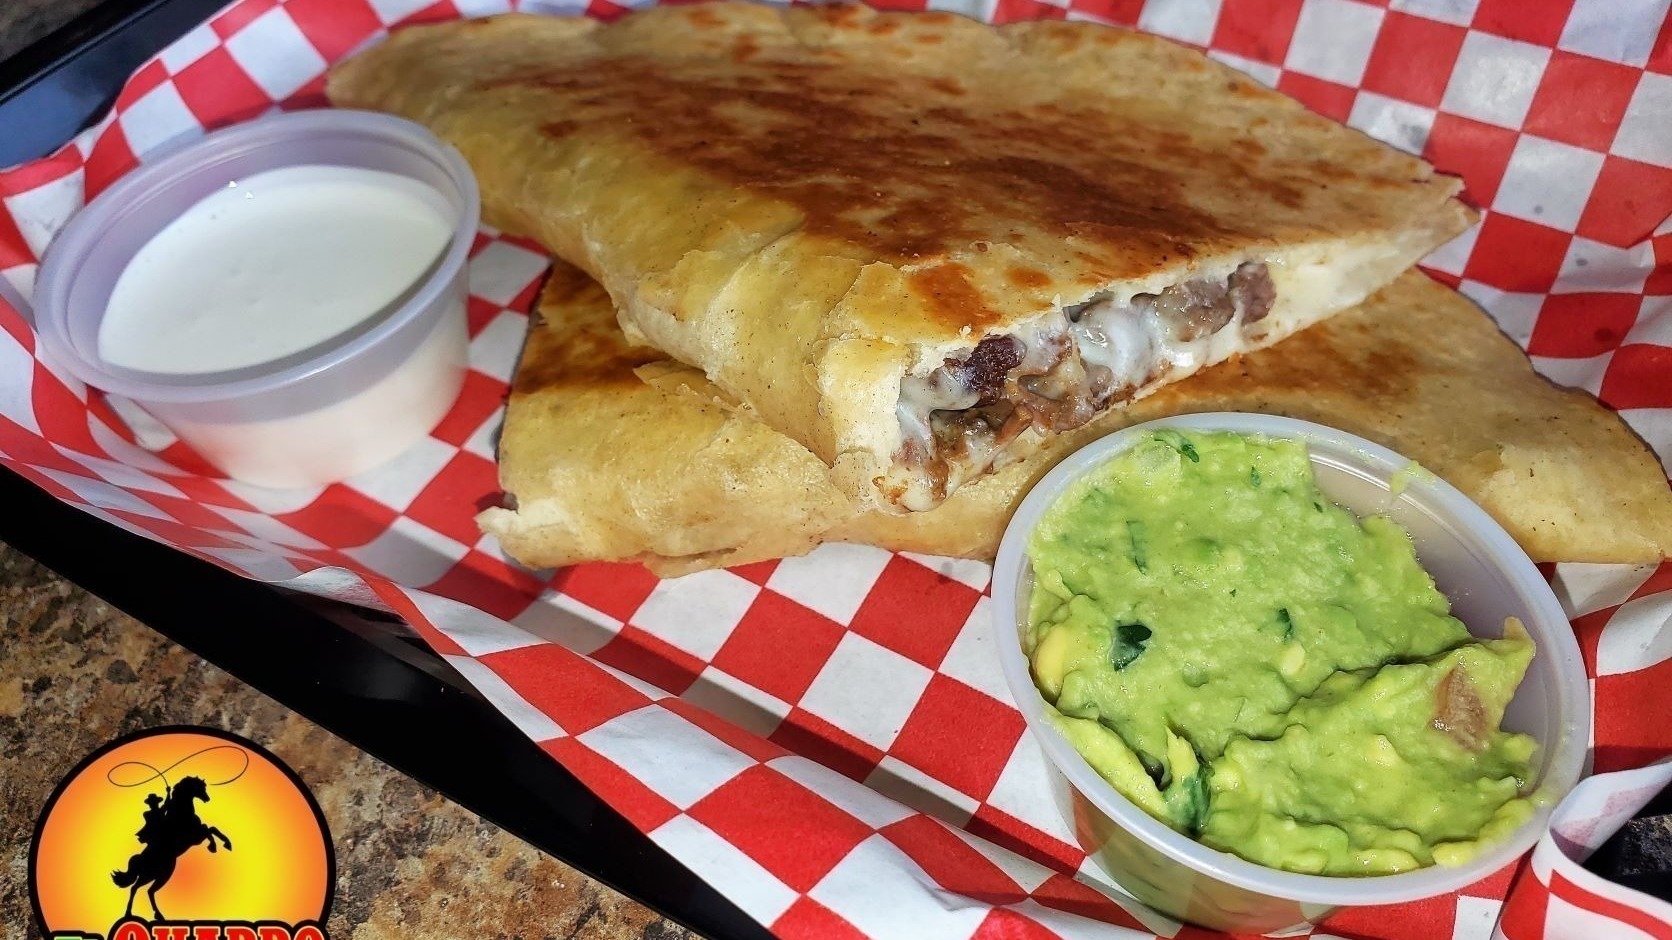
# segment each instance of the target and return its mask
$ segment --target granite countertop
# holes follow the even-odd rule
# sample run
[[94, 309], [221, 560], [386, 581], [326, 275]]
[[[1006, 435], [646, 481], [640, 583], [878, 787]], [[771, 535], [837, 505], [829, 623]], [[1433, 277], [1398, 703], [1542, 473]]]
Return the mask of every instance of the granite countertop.
[[292, 712], [17, 552], [0, 543], [0, 754], [5, 755], [0, 813], [0, 940], [37, 936], [26, 891], [26, 866], [34, 822], [55, 785], [82, 757], [114, 737], [142, 728], [172, 724], [204, 725], [232, 731], [263, 745], [292, 767], [310, 787], [327, 818], [337, 852], [338, 885], [327, 931], [342, 940], [481, 937], [679, 940], [695, 936], [485, 821]]
[[102, 0], [4, 0], [0, 5], [0, 59], [6, 58], [21, 50], [42, 36], [66, 24], [79, 15], [99, 5]]

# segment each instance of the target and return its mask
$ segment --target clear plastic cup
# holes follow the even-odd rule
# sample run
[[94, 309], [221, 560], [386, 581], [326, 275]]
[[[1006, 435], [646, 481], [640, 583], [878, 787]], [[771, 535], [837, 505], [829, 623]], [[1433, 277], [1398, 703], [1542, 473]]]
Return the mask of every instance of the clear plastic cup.
[[[459, 153], [418, 124], [383, 114], [346, 110], [321, 110], [275, 115], [219, 131], [147, 162], [119, 180], [73, 217], [47, 249], [35, 286], [35, 317], [44, 352], [82, 382], [138, 404], [223, 472], [244, 482], [277, 487], [319, 485], [345, 478], [385, 462], [429, 432], [449, 410], [463, 383], [467, 352], [465, 263], [477, 230], [479, 199], [474, 177]], [[316, 347], [242, 369], [196, 375], [152, 374], [111, 365], [98, 354], [99, 330], [115, 283], [137, 251], [194, 204], [231, 183], [271, 169], [304, 165], [350, 166], [404, 175], [433, 189], [455, 225], [453, 236], [441, 256], [401, 300], [379, 315]]]
[[[1590, 710], [1587, 675], [1572, 629], [1549, 586], [1525, 554], [1494, 520], [1456, 489], [1389, 450], [1344, 432], [1295, 419], [1239, 413], [1209, 413], [1147, 422], [1104, 437], [1070, 456], [1039, 481], [1017, 509], [1003, 537], [993, 575], [993, 625], [1006, 684], [1055, 769], [1054, 786], [1058, 807], [1086, 850], [1098, 856], [1121, 886], [1144, 903], [1172, 917], [1211, 928], [1243, 933], [1279, 933], [1320, 921], [1339, 908], [1405, 902], [1454, 892], [1499, 870], [1533, 846], [1545, 828], [1550, 811], [1581, 777], [1587, 757]], [[1504, 728], [1530, 734], [1539, 744], [1534, 785], [1545, 799], [1532, 818], [1506, 840], [1490, 845], [1468, 864], [1369, 877], [1304, 875], [1268, 868], [1200, 844], [1148, 815], [1100, 778], [1048, 721], [1021, 645], [1033, 575], [1025, 544], [1046, 510], [1080, 477], [1162, 427], [1204, 431], [1225, 431], [1305, 442], [1319, 487], [1335, 502], [1362, 516], [1386, 513], [1411, 533], [1420, 560], [1450, 601], [1453, 613], [1478, 637], [1501, 637], [1505, 617], [1519, 617], [1538, 649], [1504, 718]]]

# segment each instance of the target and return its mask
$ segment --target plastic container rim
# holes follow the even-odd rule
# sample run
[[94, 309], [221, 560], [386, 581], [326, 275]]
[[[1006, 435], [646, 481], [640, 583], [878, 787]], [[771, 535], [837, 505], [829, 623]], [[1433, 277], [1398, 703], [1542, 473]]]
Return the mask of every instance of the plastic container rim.
[[[33, 296], [40, 338], [76, 378], [96, 388], [141, 402], [192, 403], [236, 399], [285, 389], [372, 352], [430, 310], [463, 269], [476, 234], [481, 202], [474, 175], [458, 151], [415, 122], [385, 114], [345, 109], [322, 109], [270, 115], [221, 129], [170, 149], [128, 172], [73, 215], [45, 250]], [[275, 360], [286, 364], [275, 370], [266, 362], [209, 376], [209, 381], [181, 382], [159, 374], [154, 382], [115, 373], [96, 357], [84, 357], [67, 335], [65, 303], [80, 266], [63, 261], [73, 246], [85, 244], [84, 262], [95, 251], [104, 231], [131, 210], [142, 196], [183, 183], [195, 173], [235, 155], [246, 154], [312, 134], [359, 135], [401, 145], [431, 161], [451, 179], [462, 205], [446, 250], [404, 302], [369, 329], [354, 334], [341, 343], [328, 343], [302, 361]]]

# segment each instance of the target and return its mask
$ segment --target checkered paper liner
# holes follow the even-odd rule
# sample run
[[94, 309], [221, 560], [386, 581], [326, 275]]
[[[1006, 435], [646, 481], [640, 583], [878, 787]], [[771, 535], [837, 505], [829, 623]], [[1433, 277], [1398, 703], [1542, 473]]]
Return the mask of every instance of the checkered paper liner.
[[1513, 892], [1502, 913], [1494, 940], [1544, 936], [1622, 940], [1659, 940], [1672, 936], [1672, 904], [1610, 882], [1582, 868], [1582, 862], [1672, 780], [1672, 761], [1662, 761], [1646, 767], [1597, 776], [1581, 782], [1553, 813], [1549, 830], [1541, 839], [1519, 877], [1533, 888]]
[[[1049, 796], [1047, 764], [1005, 691], [985, 627], [987, 566], [836, 544], [804, 557], [660, 582], [639, 566], [599, 564], [534, 574], [511, 564], [471, 521], [497, 495], [492, 440], [545, 257], [536, 246], [483, 231], [470, 260], [470, 373], [458, 404], [430, 436], [389, 466], [323, 490], [271, 491], [223, 480], [131, 407], [88, 391], [41, 354], [25, 313], [38, 255], [72, 212], [157, 147], [275, 109], [321, 106], [324, 68], [396, 23], [500, 12], [503, 0], [238, 0], [136, 71], [107, 117], [51, 156], [0, 174], [0, 364], [0, 462], [84, 511], [252, 578], [394, 610], [528, 735], [659, 844], [781, 937], [1211, 937], [1111, 897], [1110, 877], [1080, 850]], [[1426, 267], [1483, 305], [1550, 378], [1597, 394], [1672, 461], [1672, 61], [1668, 0], [1063, 0], [928, 0], [991, 21], [1065, 17], [1133, 26], [1198, 47], [1319, 110], [1462, 175], [1484, 222], [1428, 259]], [[1672, 753], [1672, 707], [1661, 691], [1672, 679], [1672, 565], [1637, 567], [1562, 565], [1549, 570], [1578, 632], [1592, 679], [1596, 771], [1633, 769]], [[1672, 922], [1562, 860], [1552, 836], [1530, 858], [1450, 897], [1341, 914], [1314, 937], [1462, 940], [1598, 937], [1672, 937]], [[1567, 808], [1568, 824], [1603, 833], [1623, 804], [1593, 797]], [[625, 10], [604, 0], [523, 4], [526, 9], [611, 18]], [[1612, 774], [1588, 786], [1629, 792]]]

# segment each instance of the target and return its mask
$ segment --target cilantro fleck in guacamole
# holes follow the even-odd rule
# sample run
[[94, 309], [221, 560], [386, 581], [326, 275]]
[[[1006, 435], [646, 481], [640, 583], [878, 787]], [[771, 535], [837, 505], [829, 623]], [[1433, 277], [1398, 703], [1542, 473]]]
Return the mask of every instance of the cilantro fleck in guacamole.
[[1472, 638], [1417, 560], [1408, 534], [1386, 517], [1359, 519], [1320, 493], [1302, 443], [1221, 433], [1159, 431], [1078, 481], [1047, 512], [1028, 544], [1035, 577], [1025, 640], [1037, 686], [1054, 708], [1049, 717], [1096, 771], [1138, 806], [1180, 832], [1259, 864], [1302, 873], [1371, 875], [1466, 862], [1483, 843], [1505, 837], [1531, 815], [1532, 803], [1524, 795], [1534, 740], [1499, 730], [1500, 719], [1533, 654], [1533, 645], [1514, 620], [1501, 641]]

